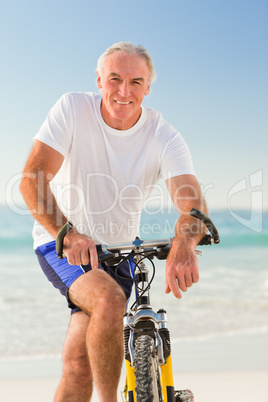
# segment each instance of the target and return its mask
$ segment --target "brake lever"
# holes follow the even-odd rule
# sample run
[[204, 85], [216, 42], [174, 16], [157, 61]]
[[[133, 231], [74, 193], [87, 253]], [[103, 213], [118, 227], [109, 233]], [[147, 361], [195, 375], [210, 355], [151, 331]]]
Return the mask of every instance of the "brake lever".
[[104, 245], [98, 244], [100, 245], [96, 245], [98, 257], [98, 259], [100, 263], [104, 263], [108, 266], [112, 266], [116, 265], [120, 262], [122, 258], [119, 252], [112, 252], [108, 251], [106, 246]]

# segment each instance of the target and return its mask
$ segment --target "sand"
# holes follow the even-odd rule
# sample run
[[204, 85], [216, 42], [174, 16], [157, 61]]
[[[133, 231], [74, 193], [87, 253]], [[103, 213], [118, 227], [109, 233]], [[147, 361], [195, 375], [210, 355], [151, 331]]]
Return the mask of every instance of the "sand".
[[[262, 333], [239, 334], [230, 336], [219, 336], [197, 341], [175, 341], [172, 349], [175, 389], [191, 389], [195, 396], [195, 402], [268, 402], [268, 337], [266, 331]], [[0, 360], [0, 402], [52, 402], [55, 391], [61, 375], [61, 360], [60, 356], [51, 358], [47, 357]], [[124, 370], [123, 368], [118, 395], [118, 402], [122, 400], [120, 394], [124, 384]], [[97, 402], [98, 398], [95, 391], [91, 402]]]
[[[175, 383], [180, 384], [180, 388], [190, 388], [194, 393], [196, 402], [268, 402], [268, 371], [231, 371], [227, 372], [175, 374]], [[10, 379], [0, 380], [0, 400], [3, 402], [46, 402], [53, 401], [53, 396], [59, 380], [55, 378], [39, 379]], [[91, 402], [98, 402], [98, 398], [95, 392]], [[118, 392], [118, 401], [122, 400]], [[123, 380], [122, 378], [121, 385], [121, 390]]]

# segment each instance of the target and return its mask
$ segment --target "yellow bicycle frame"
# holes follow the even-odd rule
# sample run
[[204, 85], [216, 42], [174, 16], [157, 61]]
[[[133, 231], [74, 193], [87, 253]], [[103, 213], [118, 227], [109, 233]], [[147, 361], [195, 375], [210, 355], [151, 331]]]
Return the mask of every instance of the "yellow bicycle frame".
[[164, 365], [160, 366], [161, 371], [162, 389], [163, 396], [164, 400], [164, 402], [167, 402], [174, 401], [174, 386], [173, 377], [172, 364], [172, 360], [171, 355], [166, 359], [166, 363]]

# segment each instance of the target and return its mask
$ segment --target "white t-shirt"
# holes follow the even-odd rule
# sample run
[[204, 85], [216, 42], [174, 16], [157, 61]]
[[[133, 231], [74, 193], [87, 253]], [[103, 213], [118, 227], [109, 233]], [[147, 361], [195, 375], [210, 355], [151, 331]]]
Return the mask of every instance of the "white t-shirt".
[[[175, 176], [185, 174], [194, 174], [191, 156], [188, 147], [179, 133], [168, 123], [163, 119], [161, 114], [149, 108], [142, 106], [142, 113], [137, 123], [129, 129], [122, 131], [114, 129], [107, 125], [102, 118], [100, 110], [102, 95], [91, 93], [70, 93], [62, 96], [49, 113], [47, 118], [34, 138], [39, 140], [48, 145], [63, 155], [65, 159], [59, 171], [51, 182], [51, 187], [59, 207], [68, 220], [73, 223], [80, 232], [91, 236], [97, 244], [111, 244], [132, 241], [139, 233], [140, 219], [143, 202], [150, 194], [154, 186], [160, 178], [166, 179]], [[36, 221], [33, 230], [34, 248], [53, 240], [52, 236]]]

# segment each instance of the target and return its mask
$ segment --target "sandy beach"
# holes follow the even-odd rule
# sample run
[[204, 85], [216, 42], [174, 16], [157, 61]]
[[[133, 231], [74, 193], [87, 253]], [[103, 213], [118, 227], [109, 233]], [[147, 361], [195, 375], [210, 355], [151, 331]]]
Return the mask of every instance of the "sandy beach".
[[[180, 384], [182, 388], [190, 387], [194, 393], [196, 402], [268, 402], [268, 371], [235, 371], [211, 373], [191, 373], [175, 375], [175, 382]], [[37, 379], [11, 380], [13, 379], [0, 380], [0, 400], [3, 402], [46, 402], [53, 401], [53, 397], [55, 389], [58, 383], [58, 379], [54, 378], [49, 378], [45, 379]], [[98, 402], [98, 398], [95, 392], [91, 402]], [[120, 401], [120, 393], [118, 393], [118, 401]]]
[[[268, 402], [268, 342], [267, 331], [259, 334], [239, 334], [231, 336], [221, 336], [195, 341], [175, 341], [173, 347], [174, 382], [177, 389], [191, 389], [195, 396], [195, 402]], [[52, 402], [54, 393], [59, 381], [61, 370], [61, 361], [59, 357], [12, 360], [0, 361], [0, 402]], [[118, 401], [122, 400], [120, 395], [124, 382], [124, 370], [123, 368], [118, 394]], [[94, 391], [93, 402], [99, 401], [97, 395]]]

